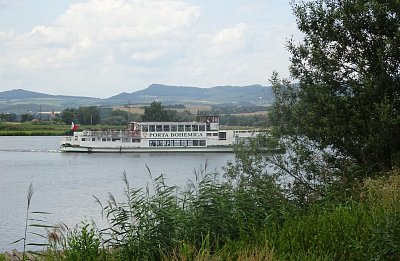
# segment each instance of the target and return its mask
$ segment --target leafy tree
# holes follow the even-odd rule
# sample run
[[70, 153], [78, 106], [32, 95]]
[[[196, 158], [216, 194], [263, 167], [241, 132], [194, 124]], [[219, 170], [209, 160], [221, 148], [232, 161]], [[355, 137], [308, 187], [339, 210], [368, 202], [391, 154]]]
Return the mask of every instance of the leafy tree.
[[88, 107], [79, 107], [77, 111], [77, 117], [78, 121], [80, 124], [91, 125], [95, 125], [99, 123], [100, 121], [100, 112], [98, 107], [94, 106], [90, 106]]
[[67, 124], [71, 124], [72, 120], [73, 121], [80, 124], [89, 125], [95, 125], [99, 123], [100, 121], [100, 111], [98, 107], [94, 106], [91, 106], [87, 107], [79, 107], [78, 109], [74, 108], [68, 108], [64, 110], [61, 114], [61, 120]]
[[127, 125], [127, 119], [121, 116], [110, 116], [106, 118], [101, 120], [101, 124], [108, 125]]
[[[366, 1], [318, 0], [294, 3], [293, 7], [298, 26], [304, 35], [303, 43], [289, 42], [288, 46], [292, 55], [290, 70], [293, 78], [298, 79], [298, 86], [290, 87], [284, 84], [279, 84], [276, 77], [272, 80], [278, 93], [289, 97], [278, 97], [275, 108], [276, 115], [280, 120], [281, 130], [289, 134], [301, 134], [325, 148], [331, 148], [353, 159], [358, 166], [372, 170], [386, 170], [391, 168], [391, 159], [400, 153], [400, 4], [398, 0], [380, 1], [376, 0]], [[276, 88], [285, 87], [284, 93]]]
[[145, 121], [173, 121], [175, 117], [174, 118], [175, 114], [173, 111], [169, 110], [165, 110], [161, 103], [162, 102], [159, 102], [153, 101], [150, 106], [145, 106], [144, 110], [144, 114], [142, 116], [142, 120]]
[[71, 124], [72, 121], [76, 121], [77, 109], [73, 108], [67, 108], [63, 110], [61, 114], [61, 120], [67, 124]]
[[116, 116], [123, 117], [127, 122], [132, 121], [139, 121], [141, 119], [141, 115], [137, 113], [133, 113], [126, 111], [118, 109], [117, 110], [113, 110], [110, 115], [111, 116]]
[[[300, 206], [309, 204], [323, 199], [340, 200], [345, 197], [352, 180], [358, 180], [391, 168], [393, 160], [400, 155], [400, 49], [400, 22], [398, 1], [365, 1], [316, 0], [293, 2], [293, 9], [297, 19], [298, 26], [305, 38], [299, 44], [289, 40], [288, 47], [292, 55], [290, 70], [292, 77], [299, 82], [294, 84], [286, 79], [281, 79], [275, 72], [271, 80], [275, 97], [275, 101], [269, 117], [273, 127], [268, 133], [255, 142], [251, 151], [245, 149], [238, 156], [238, 163], [244, 166], [244, 171], [249, 173], [254, 171], [255, 166], [274, 170], [281, 178], [282, 185], [287, 189], [286, 194]], [[286, 153], [260, 153], [259, 148], [284, 148]]]
[[17, 115], [13, 113], [1, 113], [0, 116], [0, 121], [10, 122], [14, 122], [17, 121]]
[[34, 117], [33, 116], [32, 114], [26, 113], [25, 114], [21, 114], [21, 118], [20, 121], [23, 122], [32, 121]]

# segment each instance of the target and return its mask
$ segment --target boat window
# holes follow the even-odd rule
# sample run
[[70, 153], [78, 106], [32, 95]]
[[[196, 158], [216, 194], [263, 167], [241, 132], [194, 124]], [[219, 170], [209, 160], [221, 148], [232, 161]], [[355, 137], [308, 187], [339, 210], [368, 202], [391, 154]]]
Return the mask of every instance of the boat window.
[[131, 142], [131, 139], [129, 138], [122, 138], [122, 141], [123, 143], [127, 143]]
[[177, 130], [177, 125], [171, 125], [171, 132], [176, 132]]
[[179, 132], [183, 132], [184, 130], [184, 125], [178, 125], [178, 130]]
[[219, 140], [226, 140], [226, 132], [219, 132]]
[[213, 136], [218, 136], [218, 133], [213, 133]]
[[193, 146], [199, 146], [199, 141], [197, 140], [193, 140]]
[[132, 142], [137, 143], [141, 142], [140, 141], [140, 139], [138, 139], [132, 138]]
[[101, 139], [103, 143], [104, 142], [106, 141], [106, 138], [103, 138]]
[[156, 132], [162, 132], [162, 125], [156, 125]]
[[197, 125], [192, 125], [192, 131], [197, 132], [198, 131], [198, 127], [200, 126]]
[[149, 125], [149, 132], [155, 132], [155, 125]]
[[149, 142], [149, 146], [156, 146], [156, 141], [154, 140], [150, 140]]
[[118, 141], [120, 141], [120, 138], [112, 138], [112, 140], [113, 142]]
[[85, 141], [86, 139], [85, 138], [81, 138], [81, 141]]
[[158, 140], [157, 142], [157, 146], [163, 146], [163, 141], [162, 140]]
[[212, 134], [210, 133], [205, 134], [208, 136], [212, 136]]
[[205, 125], [199, 125], [199, 131], [205, 131]]
[[149, 126], [147, 125], [143, 125], [141, 126], [142, 128], [143, 133], [144, 132], [148, 132], [149, 128]]
[[164, 133], [165, 132], [169, 132], [170, 130], [170, 125], [164, 125], [163, 128]]
[[200, 146], [206, 146], [206, 140], [200, 140]]
[[170, 140], [164, 140], [164, 146], [170, 146]]
[[187, 140], [187, 146], [193, 146], [193, 140]]
[[185, 132], [191, 132], [191, 125], [185, 125]]
[[96, 139], [97, 138], [92, 138], [92, 141], [95, 141]]

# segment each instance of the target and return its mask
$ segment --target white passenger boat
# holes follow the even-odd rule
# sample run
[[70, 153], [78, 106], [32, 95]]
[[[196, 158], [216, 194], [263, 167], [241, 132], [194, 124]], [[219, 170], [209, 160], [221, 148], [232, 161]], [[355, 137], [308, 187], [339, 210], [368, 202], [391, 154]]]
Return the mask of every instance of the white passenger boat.
[[258, 134], [251, 130], [220, 130], [219, 117], [215, 116], [200, 116], [196, 122], [134, 122], [130, 123], [127, 130], [118, 130], [96, 131], [91, 130], [75, 131], [72, 136], [63, 137], [60, 148], [61, 152], [233, 152], [235, 143], [247, 142]]

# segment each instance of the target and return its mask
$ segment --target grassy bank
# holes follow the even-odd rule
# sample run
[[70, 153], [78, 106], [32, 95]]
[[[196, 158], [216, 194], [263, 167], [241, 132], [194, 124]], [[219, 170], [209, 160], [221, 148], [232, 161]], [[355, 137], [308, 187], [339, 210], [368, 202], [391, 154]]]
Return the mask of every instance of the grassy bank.
[[169, 186], [163, 176], [154, 179], [151, 187], [141, 188], [133, 188], [124, 176], [125, 201], [117, 202], [111, 194], [107, 202], [98, 202], [109, 224], [107, 228], [100, 230], [93, 224], [83, 223], [74, 228], [58, 227], [47, 230], [48, 241], [41, 259], [46, 260], [288, 260], [400, 260], [400, 171], [392, 171], [385, 177], [367, 180], [355, 187], [350, 196], [341, 202], [334, 201], [317, 203], [307, 208], [301, 208], [286, 197], [281, 189], [275, 185], [271, 177], [245, 177], [233, 180], [228, 178], [221, 181], [220, 176], [213, 174], [196, 173], [194, 181], [188, 183], [185, 189]]
[[[52, 122], [34, 123], [28, 122], [20, 123], [0, 122], [0, 136], [57, 136], [70, 135], [70, 126], [62, 123], [50, 123]], [[88, 125], [80, 125], [79, 128], [80, 130], [89, 129], [97, 130], [104, 129], [124, 129], [124, 126], [114, 126], [98, 125], [94, 126]]]

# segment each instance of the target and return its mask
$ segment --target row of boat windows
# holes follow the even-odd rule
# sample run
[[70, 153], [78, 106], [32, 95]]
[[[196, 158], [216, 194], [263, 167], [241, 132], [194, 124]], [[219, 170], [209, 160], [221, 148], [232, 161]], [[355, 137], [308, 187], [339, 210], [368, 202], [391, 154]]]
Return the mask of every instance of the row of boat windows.
[[[136, 138], [103, 138], [85, 137], [87, 138], [83, 137], [82, 136], [81, 141], [94, 141], [111, 142], [121, 141], [122, 139], [122, 142], [140, 142], [140, 140]], [[218, 135], [220, 140], [226, 140], [226, 134], [225, 132], [221, 132], [219, 133], [209, 133], [205, 134], [209, 137], [212, 136], [216, 137]], [[77, 137], [75, 137], [75, 140], [77, 140]]]
[[[206, 140], [150, 140], [149, 142], [149, 146], [166, 147], [181, 147], [206, 146]], [[102, 139], [98, 139], [98, 141], [107, 142], [114, 142], [118, 141], [127, 142], [140, 142], [140, 140], [138, 139], [124, 138], [100, 138]], [[82, 141], [96, 141], [96, 138], [81, 138]]]
[[206, 126], [204, 124], [202, 125], [195, 124], [191, 125], [141, 125], [141, 131], [144, 132], [193, 132], [204, 131], [206, 130]]
[[156, 146], [159, 147], [189, 147], [206, 146], [206, 140], [149, 140], [149, 146], [152, 147]]
[[[97, 141], [106, 142], [117, 142], [121, 141], [125, 143], [136, 142], [140, 142], [140, 139], [130, 138], [97, 138]], [[96, 138], [81, 138], [81, 141], [85, 142], [86, 141], [96, 141]]]

